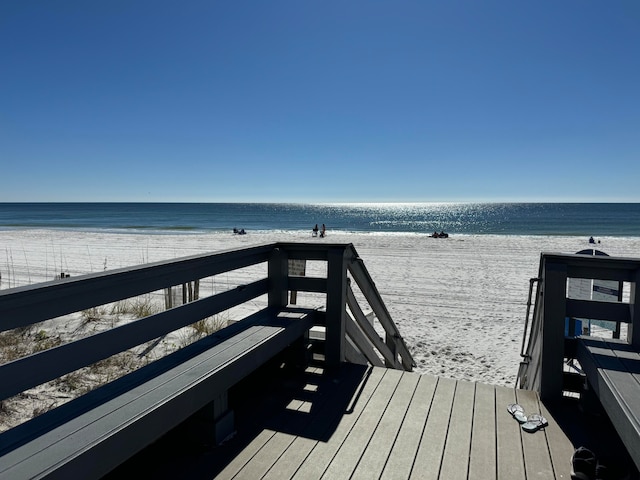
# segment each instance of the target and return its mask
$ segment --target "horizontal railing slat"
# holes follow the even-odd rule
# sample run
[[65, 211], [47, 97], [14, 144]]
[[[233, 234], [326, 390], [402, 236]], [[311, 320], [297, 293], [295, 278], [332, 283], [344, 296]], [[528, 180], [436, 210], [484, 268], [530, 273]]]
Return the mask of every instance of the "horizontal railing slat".
[[566, 300], [566, 312], [568, 317], [580, 318], [596, 320], [602, 320], [627, 323], [631, 323], [630, 307], [628, 303], [606, 302], [589, 300], [569, 299]]
[[327, 293], [327, 278], [301, 277], [289, 277], [288, 280], [289, 290], [294, 291], [306, 292], [321, 293]]
[[204, 318], [211, 316], [265, 294], [268, 288], [268, 279], [263, 279], [256, 282], [225, 292], [198, 300], [94, 335], [31, 355], [0, 366], [0, 400], [8, 398], [23, 391], [114, 355], [123, 351], [159, 337]]
[[139, 266], [69, 278], [44, 284], [37, 284], [0, 291], [0, 331], [21, 327], [78, 311], [169, 287], [213, 275], [266, 262], [274, 245], [262, 245], [256, 247], [181, 258]]
[[406, 370], [410, 371], [413, 367], [413, 359], [405, 344], [382, 299], [372, 279], [360, 258], [355, 256], [355, 250], [352, 249], [354, 256], [354, 260], [349, 265], [349, 270], [354, 280], [362, 292], [385, 331], [387, 335], [391, 336], [395, 339], [398, 353]]
[[399, 368], [399, 365], [392, 353], [366, 318], [359, 306], [351, 288], [347, 288], [347, 303], [350, 308], [356, 323], [369, 340], [372, 345], [375, 346], [387, 362], [395, 368]]

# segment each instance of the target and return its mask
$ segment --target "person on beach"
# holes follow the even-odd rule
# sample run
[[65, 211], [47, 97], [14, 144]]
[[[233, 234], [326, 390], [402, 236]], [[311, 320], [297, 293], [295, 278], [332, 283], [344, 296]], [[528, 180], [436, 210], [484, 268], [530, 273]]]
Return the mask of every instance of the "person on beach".
[[321, 233], [320, 232], [320, 237], [325, 237], [326, 231], [326, 229], [325, 224], [322, 224]]
[[315, 225], [312, 230], [312, 236], [318, 236], [318, 224], [315, 224]]

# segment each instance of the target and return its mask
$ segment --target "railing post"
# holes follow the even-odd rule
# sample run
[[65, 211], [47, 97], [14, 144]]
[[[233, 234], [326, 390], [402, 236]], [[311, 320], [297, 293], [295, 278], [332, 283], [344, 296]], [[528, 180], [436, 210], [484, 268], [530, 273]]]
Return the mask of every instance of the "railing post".
[[385, 366], [388, 368], [396, 368], [396, 364], [398, 356], [397, 345], [397, 339], [392, 336], [389, 332], [386, 332], [385, 338], [385, 342], [392, 354], [395, 361], [392, 363], [386, 360], [385, 361]]
[[540, 395], [543, 400], [559, 400], [562, 394], [563, 382], [564, 336], [564, 325], [566, 314], [566, 295], [567, 269], [566, 264], [550, 263], [546, 259], [542, 275], [543, 301], [542, 350], [540, 382]]
[[628, 326], [628, 334], [627, 341], [635, 347], [640, 349], [640, 269], [635, 271], [635, 281], [631, 283], [630, 294], [630, 310], [631, 322]]
[[268, 266], [269, 287], [268, 298], [268, 303], [269, 307], [281, 308], [287, 306], [288, 276], [288, 264], [286, 252], [280, 248], [274, 248], [269, 259]]
[[325, 354], [326, 364], [328, 368], [336, 368], [344, 361], [345, 355], [345, 326], [346, 304], [347, 272], [344, 248], [338, 247], [331, 247], [328, 252], [327, 259], [328, 264], [327, 269], [326, 331]]

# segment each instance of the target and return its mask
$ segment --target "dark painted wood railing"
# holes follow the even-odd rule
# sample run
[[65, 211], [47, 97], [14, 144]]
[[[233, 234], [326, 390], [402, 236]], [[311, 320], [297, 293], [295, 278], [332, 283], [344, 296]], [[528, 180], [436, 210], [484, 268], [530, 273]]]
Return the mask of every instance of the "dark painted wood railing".
[[[640, 260], [605, 256], [596, 256], [576, 254], [561, 254], [543, 253], [541, 257], [534, 311], [529, 331], [524, 333], [528, 338], [527, 348], [518, 376], [518, 385], [522, 388], [539, 391], [542, 398], [546, 400], [558, 399], [562, 395], [563, 387], [563, 367], [567, 354], [565, 350], [565, 320], [569, 318], [584, 318], [594, 320], [601, 320], [627, 324], [627, 336], [626, 341], [636, 349], [640, 349]], [[628, 300], [619, 303], [567, 298], [567, 280], [573, 278], [621, 281], [628, 289]]]
[[[0, 401], [36, 386], [155, 339], [178, 329], [265, 295], [268, 299], [268, 306], [278, 307], [287, 305], [289, 291], [321, 293], [325, 295], [326, 322], [325, 360], [328, 366], [335, 367], [351, 358], [377, 365], [383, 363], [392, 368], [412, 369], [414, 362], [364, 264], [351, 244], [274, 243], [177, 259], [64, 279], [0, 291], [0, 331], [26, 327], [35, 323], [231, 271], [260, 264], [267, 264], [267, 275], [250, 283], [179, 306], [114, 328], [15, 360], [0, 366]], [[321, 260], [327, 263], [326, 278], [289, 276], [288, 260]], [[374, 329], [351, 290], [349, 275], [360, 289], [372, 312], [379, 321], [380, 329]]]

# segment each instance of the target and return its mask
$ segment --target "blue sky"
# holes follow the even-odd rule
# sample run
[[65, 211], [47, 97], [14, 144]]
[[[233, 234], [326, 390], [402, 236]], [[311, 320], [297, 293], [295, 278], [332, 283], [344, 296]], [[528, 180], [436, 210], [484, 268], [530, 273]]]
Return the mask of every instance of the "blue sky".
[[314, 202], [477, 201], [640, 201], [640, 1], [538, 0], [299, 1], [64, 1], [4, 0], [0, 6], [0, 201], [221, 201]]

